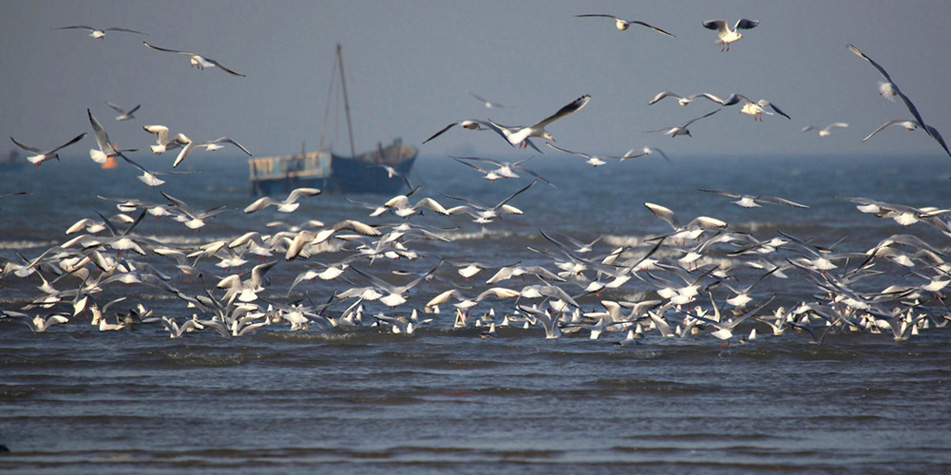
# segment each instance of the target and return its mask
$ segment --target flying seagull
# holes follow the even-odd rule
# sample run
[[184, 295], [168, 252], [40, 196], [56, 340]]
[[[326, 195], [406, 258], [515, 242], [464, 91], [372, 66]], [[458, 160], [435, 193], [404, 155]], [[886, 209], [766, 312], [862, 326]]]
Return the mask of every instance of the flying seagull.
[[32, 146], [26, 145], [18, 141], [11, 136], [11, 140], [18, 146], [32, 153], [37, 154], [26, 158], [28, 161], [38, 167], [45, 161], [55, 159], [60, 161], [57, 151], [82, 140], [87, 134], [83, 133], [71, 139], [69, 142], [45, 152]]
[[57, 30], [72, 29], [82, 29], [90, 32], [89, 36], [95, 39], [102, 39], [106, 34], [106, 32], [112, 31], [133, 33], [147, 35], [145, 33], [135, 30], [117, 27], [113, 27], [101, 29], [83, 25], [74, 25], [57, 28]]
[[737, 31], [740, 29], [751, 29], [757, 26], [760, 21], [743, 18], [737, 21], [732, 30], [725, 20], [709, 20], [702, 23], [703, 27], [716, 31], [718, 35], [718, 39], [714, 43], [723, 45], [720, 52], [729, 51], [730, 44], [742, 38], [742, 34]]
[[247, 76], [239, 73], [227, 68], [215, 60], [196, 53], [158, 47], [152, 45], [147, 42], [143, 42], [144, 45], [151, 49], [159, 51], [180, 54], [189, 56], [191, 65], [201, 69], [208, 67], [217, 67], [230, 74], [241, 77]]
[[662, 132], [673, 137], [683, 135], [692, 136], [688, 128], [690, 125], [698, 120], [708, 117], [720, 111], [722, 109], [717, 109], [704, 115], [690, 120], [679, 126], [665, 128], [646, 131], [644, 133]]
[[642, 21], [636, 20], [627, 20], [608, 14], [583, 14], [581, 15], [575, 15], [575, 17], [605, 17], [615, 20], [615, 25], [618, 30], [621, 31], [627, 30], [631, 24], [637, 24], [651, 29], [667, 36], [674, 37], [676, 36], [660, 28], [654, 26]]

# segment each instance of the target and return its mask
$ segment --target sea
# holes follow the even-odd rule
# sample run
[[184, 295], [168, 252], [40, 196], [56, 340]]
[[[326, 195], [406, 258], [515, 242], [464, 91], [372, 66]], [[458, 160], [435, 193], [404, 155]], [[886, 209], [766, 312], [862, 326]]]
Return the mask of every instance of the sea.
[[[525, 173], [491, 182], [474, 169], [447, 157], [420, 155], [408, 179], [419, 188], [408, 201], [429, 197], [447, 208], [468, 203], [492, 208], [534, 181], [534, 185], [505, 203], [522, 211], [482, 225], [467, 214], [369, 215], [392, 196], [323, 194], [303, 198], [293, 214], [270, 208], [247, 215], [241, 210], [252, 202], [246, 158], [223, 151], [191, 155], [181, 168], [201, 173], [168, 176], [158, 189], [145, 186], [129, 165], [106, 171], [82, 155], [1, 172], [0, 193], [31, 192], [0, 199], [0, 260], [7, 264], [0, 285], [0, 373], [0, 470], [23, 473], [652, 473], [951, 473], [951, 329], [942, 326], [950, 312], [940, 291], [881, 303], [928, 314], [921, 329], [900, 342], [889, 331], [814, 324], [777, 335], [758, 318], [746, 318], [727, 341], [714, 337], [712, 325], [700, 324], [696, 333], [664, 338], [645, 316], [639, 338], [621, 345], [632, 326], [608, 328], [595, 340], [582, 313], [604, 312], [603, 302], [657, 300], [662, 280], [680, 282], [673, 271], [649, 270], [615, 288], [586, 291], [572, 270], [559, 282], [530, 276], [489, 285], [485, 282], [502, 266], [538, 265], [558, 274], [557, 262], [570, 262], [570, 238], [594, 245], [585, 257], [597, 260], [619, 251], [618, 263], [640, 260], [675, 228], [650, 212], [645, 202], [667, 207], [682, 225], [701, 215], [722, 220], [727, 227], [706, 233], [745, 233], [763, 241], [785, 235], [797, 238], [761, 257], [784, 267], [785, 279], [739, 263], [750, 255], [733, 256], [740, 243], [712, 243], [695, 264], [703, 288], [694, 300], [665, 314], [672, 328], [690, 311], [740, 316], [748, 311], [762, 317], [808, 304], [829, 305], [829, 283], [852, 276], [865, 263], [872, 274], [846, 286], [871, 298], [890, 285], [918, 287], [937, 272], [917, 248], [894, 247], [913, 259], [913, 268], [882, 257], [869, 264], [861, 256], [893, 236], [915, 235], [943, 256], [951, 250], [951, 238], [924, 221], [906, 225], [859, 210], [852, 197], [922, 209], [951, 207], [951, 161], [941, 156], [694, 156], [646, 157], [594, 167], [577, 158], [549, 153], [521, 164], [552, 184]], [[100, 307], [118, 298], [104, 314], [109, 323], [138, 311], [143, 319], [212, 320], [214, 309], [190, 306], [180, 295], [227, 301], [217, 283], [230, 275], [244, 280], [260, 262], [275, 262], [254, 302], [262, 308], [284, 305], [323, 306], [348, 289], [374, 286], [373, 277], [400, 286], [427, 275], [403, 294], [408, 301], [394, 308], [366, 299], [358, 321], [335, 326], [321, 316], [299, 330], [277, 320], [239, 336], [223, 336], [209, 327], [174, 338], [159, 321], [137, 322], [115, 331], [99, 331], [87, 310], [73, 316], [73, 295], [43, 307], [43, 279], [62, 292], [95, 282], [102, 270], [87, 263], [88, 279], [54, 269], [61, 245], [82, 232], [65, 234], [77, 220], [116, 216], [118, 199], [169, 204], [162, 191], [198, 210], [226, 207], [196, 231], [169, 217], [145, 216], [130, 233], [146, 252], [102, 250], [107, 256], [164, 276], [164, 284], [111, 282], [88, 291]], [[250, 232], [293, 232], [313, 219], [328, 227], [347, 219], [375, 225], [385, 234], [403, 222], [424, 227], [439, 239], [410, 233], [381, 249], [401, 252], [359, 254], [375, 240], [344, 229], [306, 255], [288, 261], [281, 250], [263, 259], [246, 252], [244, 265], [221, 267], [211, 254], [196, 261], [200, 275], [187, 277], [155, 247], [191, 251]], [[546, 308], [547, 298], [482, 299], [458, 325], [452, 300], [441, 305], [438, 313], [425, 313], [426, 302], [452, 287], [470, 299], [492, 286], [516, 289], [541, 283], [562, 289], [581, 305], [561, 313], [561, 337], [553, 338], [519, 306]], [[809, 206], [801, 208], [772, 204], [743, 209], [730, 198], [698, 189], [780, 197]], [[834, 269], [822, 272], [786, 265], [810, 256], [807, 247], [826, 255], [849, 254]], [[650, 256], [669, 263], [685, 255], [696, 243], [667, 237]], [[296, 276], [354, 256], [341, 278], [304, 280], [291, 288]], [[15, 314], [64, 313], [70, 321], [36, 333]], [[726, 305], [732, 289], [754, 283], [748, 310]], [[389, 318], [409, 318], [414, 309], [420, 322], [411, 333], [395, 333]], [[340, 318], [360, 297], [348, 297], [318, 313]], [[168, 170], [167, 159], [141, 155], [134, 158], [146, 168]], [[485, 269], [467, 280], [457, 270], [473, 262]], [[41, 270], [22, 277], [13, 272], [29, 261]], [[493, 158], [518, 162], [528, 155]], [[121, 235], [129, 223], [114, 224]]]

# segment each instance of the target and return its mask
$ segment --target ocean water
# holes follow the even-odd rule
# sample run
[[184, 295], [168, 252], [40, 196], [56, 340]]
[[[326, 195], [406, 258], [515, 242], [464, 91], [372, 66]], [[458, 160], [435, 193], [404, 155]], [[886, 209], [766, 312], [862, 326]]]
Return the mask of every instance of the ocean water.
[[[479, 316], [493, 310], [497, 322], [521, 305], [548, 304], [542, 299], [484, 299], [463, 328], [456, 328], [450, 302], [437, 314], [422, 313], [427, 300], [456, 285], [469, 298], [490, 287], [485, 281], [502, 265], [538, 265], [557, 273], [555, 261], [567, 259], [541, 232], [588, 242], [603, 235], [589, 256], [626, 248], [619, 261], [642, 258], [654, 245], [649, 238], [671, 233], [671, 226], [648, 211], [645, 201], [670, 208], [683, 224], [700, 215], [724, 220], [729, 231], [749, 233], [762, 241], [785, 234], [857, 257], [893, 235], [915, 235], [942, 254], [951, 250], [950, 238], [925, 222], [907, 226], [860, 211], [842, 197], [862, 197], [911, 207], [949, 208], [949, 163], [945, 157], [860, 156], [672, 157], [670, 163], [652, 157], [593, 168], [579, 160], [547, 154], [524, 164], [556, 185], [540, 182], [508, 202], [524, 212], [481, 226], [466, 215], [442, 216], [426, 210], [408, 222], [428, 226], [447, 241], [404, 240], [418, 259], [355, 258], [350, 267], [399, 285], [414, 279], [392, 271], [425, 273], [444, 260], [433, 275], [406, 292], [407, 302], [395, 308], [366, 300], [361, 324], [334, 328], [320, 318], [302, 331], [277, 322], [238, 337], [223, 337], [209, 328], [173, 339], [160, 323], [137, 324], [118, 331], [98, 331], [86, 311], [38, 334], [13, 317], [0, 318], [0, 445], [0, 469], [24, 472], [142, 473], [175, 471], [387, 473], [468, 472], [567, 473], [668, 472], [948, 472], [951, 462], [945, 441], [949, 433], [951, 330], [939, 325], [949, 313], [941, 295], [922, 291], [917, 308], [902, 297], [881, 304], [930, 314], [928, 327], [900, 343], [889, 334], [813, 324], [821, 341], [793, 328], [776, 337], [766, 324], [748, 318], [728, 341], [713, 337], [710, 328], [682, 337], [664, 338], [644, 320], [645, 334], [627, 346], [616, 345], [627, 331], [606, 331], [596, 341], [564, 315], [561, 338], [548, 339], [540, 325], [498, 327], [494, 337], [483, 338]], [[240, 210], [251, 202], [244, 158], [210, 155], [185, 164], [203, 173], [171, 177], [158, 191], [143, 186], [129, 167], [103, 171], [81, 156], [4, 173], [0, 192], [31, 191], [0, 201], [0, 259], [19, 265], [70, 239], [64, 231], [79, 219], [117, 214], [115, 202], [97, 196], [167, 203], [160, 190], [199, 210], [228, 206], [197, 232], [169, 218], [146, 217], [132, 232], [150, 249], [161, 246], [187, 250], [252, 231], [269, 233], [316, 218], [328, 225], [350, 218], [378, 226], [406, 222], [390, 214], [373, 218], [358, 202], [381, 205], [389, 196], [314, 196], [289, 215], [270, 209], [248, 215]], [[286, 261], [278, 251], [258, 303], [319, 305], [345, 289], [370, 285], [371, 280], [348, 268], [342, 279], [304, 281], [288, 292], [297, 274], [353, 255], [362, 241], [335, 239], [305, 258]], [[526, 177], [488, 182], [471, 169], [446, 158], [420, 156], [410, 179], [422, 187], [410, 200], [431, 197], [447, 207], [462, 204], [447, 193], [492, 207], [531, 182]], [[808, 303], [828, 304], [827, 279], [848, 277], [864, 259], [852, 256], [827, 273], [790, 268], [785, 279], [768, 275], [749, 292], [758, 316]], [[112, 282], [94, 294], [98, 306], [121, 297], [105, 314], [109, 322], [140, 304], [159, 317], [212, 319], [165, 288]], [[223, 297], [217, 281], [230, 274], [244, 276], [259, 262], [255, 255], [239, 268], [218, 268], [214, 256], [199, 260], [202, 278], [185, 279], [170, 260], [148, 251], [144, 257], [130, 252], [121, 256], [134, 263], [152, 263], [183, 295]], [[583, 312], [603, 311], [601, 300], [636, 301], [658, 298], [659, 278], [677, 281], [674, 273], [657, 269], [616, 288], [587, 294], [574, 279], [551, 283], [575, 297]], [[874, 274], [848, 286], [870, 298], [889, 285], [922, 286], [935, 271], [918, 250], [900, 246], [917, 264], [910, 268], [882, 258], [874, 260]], [[0, 282], [0, 312], [72, 312], [71, 297], [49, 309], [24, 307], [42, 295], [40, 277], [6, 273]], [[731, 257], [726, 242], [706, 248], [699, 264], [725, 271], [724, 282], [742, 287], [755, 281], [765, 272], [742, 265], [750, 256]], [[783, 197], [810, 206], [804, 209], [768, 204], [749, 210], [699, 188]], [[413, 309], [433, 321], [410, 334], [396, 334], [372, 315], [408, 316]], [[732, 291], [709, 274], [701, 281], [727, 315]], [[696, 244], [670, 239], [654, 255], [670, 263]], [[802, 246], [790, 242], [766, 257], [779, 265], [803, 256]], [[467, 281], [452, 264], [479, 262], [488, 268]], [[81, 279], [66, 275], [52, 285], [61, 291], [80, 287]], [[684, 308], [714, 308], [704, 291]], [[325, 311], [335, 317], [357, 300], [351, 297]], [[496, 284], [515, 289], [541, 281], [523, 279]], [[665, 315], [672, 327], [685, 317], [674, 308]], [[46, 280], [57, 278], [48, 266], [39, 266]], [[758, 336], [743, 345], [741, 338], [755, 328]], [[146, 166], [162, 163], [149, 157], [137, 159]], [[101, 271], [89, 264], [92, 281]]]

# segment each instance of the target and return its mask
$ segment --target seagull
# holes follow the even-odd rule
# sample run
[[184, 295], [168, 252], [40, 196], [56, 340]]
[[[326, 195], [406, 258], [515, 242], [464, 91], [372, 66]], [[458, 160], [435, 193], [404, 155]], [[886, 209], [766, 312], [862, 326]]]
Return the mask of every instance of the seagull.
[[808, 208], [808, 206], [791, 201], [783, 198], [761, 195], [748, 195], [729, 191], [714, 189], [698, 189], [698, 191], [716, 194], [733, 198], [740, 198], [734, 203], [741, 207], [747, 208], [760, 207], [759, 202], [777, 204], [799, 208]]
[[630, 159], [639, 158], [654, 153], [658, 154], [668, 161], [670, 160], [663, 151], [657, 148], [652, 147], [634, 148], [630, 149], [623, 156], [597, 156], [585, 153], [571, 151], [554, 145], [550, 143], [545, 143], [551, 148], [566, 153], [575, 155], [586, 158], [586, 163], [590, 164], [594, 167], [600, 166], [606, 164], [605, 159], [615, 159], [621, 162]]
[[866, 55], [853, 45], [849, 44], [847, 47], [852, 52], [869, 63], [878, 70], [886, 82], [880, 84], [880, 94], [890, 100], [894, 100], [894, 96], [899, 96], [909, 111], [914, 117], [918, 123], [924, 126], [925, 123], [917, 109], [910, 99], [901, 91], [897, 84], [893, 82], [889, 74], [885, 71], [883, 67]]
[[516, 108], [513, 106], [509, 106], [505, 105], [495, 102], [490, 101], [472, 92], [467, 89], [466, 92], [471, 96], [483, 104], [487, 109], [500, 108]]
[[523, 212], [517, 208], [506, 204], [520, 194], [524, 192], [536, 184], [536, 180], [504, 199], [494, 206], [490, 207], [479, 204], [465, 198], [444, 194], [444, 196], [461, 201], [467, 204], [448, 209], [446, 214], [454, 214], [462, 212], [468, 213], [473, 217], [475, 222], [481, 224], [487, 224], [500, 216], [500, 212], [511, 214], [523, 214]]
[[743, 101], [743, 106], [739, 112], [753, 116], [755, 120], [763, 121], [762, 117], [763, 113], [772, 115], [772, 113], [765, 110], [767, 106], [777, 113], [791, 120], [791, 117], [772, 104], [768, 101], [764, 99], [754, 102], [745, 96], [737, 94], [732, 94], [726, 98], [722, 104], [724, 106], [730, 106]]
[[831, 135], [831, 130], [836, 127], [847, 128], [849, 124], [842, 122], [835, 122], [829, 124], [820, 130], [817, 126], [808, 125], [802, 128], [801, 133], [807, 132], [811, 130], [818, 130], [818, 135], [821, 137], [825, 137]]
[[18, 146], [23, 149], [36, 154], [36, 155], [27, 157], [28, 161], [38, 167], [45, 161], [53, 159], [61, 160], [56, 152], [83, 139], [86, 135], [86, 133], [82, 133], [64, 144], [51, 150], [44, 152], [34, 147], [22, 143], [18, 141], [11, 136], [11, 140]]
[[[879, 127], [863, 139], [862, 142], [866, 141], [874, 135], [884, 129], [891, 126], [899, 125], [910, 131], [917, 129], [921, 124], [917, 122], [908, 120], [893, 120], [885, 123]], [[929, 125], [924, 125], [923, 127], [938, 143], [951, 157], [951, 152], [940, 133], [933, 127]]]
[[743, 36], [736, 30], [743, 29], [751, 29], [757, 26], [760, 21], [743, 18], [737, 21], [732, 31], [725, 20], [709, 20], [702, 23], [705, 28], [715, 30], [718, 35], [718, 39], [714, 43], [723, 45], [720, 52], [729, 51], [731, 43], [739, 40]]
[[109, 138], [102, 125], [91, 113], [87, 108], [87, 114], [91, 125], [94, 131], [99, 149], [90, 149], [89, 154], [91, 159], [97, 163], [101, 164], [105, 164], [110, 158], [113, 159], [117, 156], [121, 156], [123, 152], [137, 151], [135, 149], [119, 150]]
[[491, 124], [480, 120], [470, 119], [451, 123], [421, 143], [425, 144], [446, 132], [451, 128], [458, 125], [469, 130], [487, 130], [492, 129]]
[[706, 93], [698, 93], [683, 97], [669, 90], [657, 94], [654, 98], [649, 101], [649, 105], [652, 105], [664, 98], [669, 97], [674, 97], [678, 99], [678, 104], [681, 106], [685, 106], [697, 98], [701, 97], [706, 98], [718, 104], [723, 104], [723, 100], [716, 96]]
[[528, 139], [536, 137], [554, 142], [555, 140], [545, 128], [549, 124], [559, 119], [572, 114], [582, 109], [590, 100], [591, 95], [585, 94], [574, 101], [563, 107], [554, 114], [530, 126], [516, 127], [507, 127], [499, 125], [490, 120], [488, 121], [511, 145], [523, 148], [529, 146]]
[[166, 151], [182, 147], [192, 141], [188, 137], [180, 133], [176, 135], [173, 139], [169, 140], [169, 130], [166, 126], [160, 125], [147, 125], [142, 128], [148, 132], [156, 136], [157, 145], [151, 145], [150, 150], [158, 156]]
[[663, 132], [667, 135], [674, 137], [682, 135], [692, 136], [689, 130], [686, 128], [696, 121], [710, 116], [720, 111], [722, 109], [717, 109], [704, 115], [690, 120], [680, 126], [644, 131], [644, 133]]
[[[517, 162], [503, 162], [489, 158], [473, 157], [461, 157], [449, 156], [452, 158], [485, 174], [485, 178], [493, 182], [499, 178], [507, 179], [508, 178], [520, 178], [515, 172], [520, 171], [533, 176], [545, 182], [554, 187], [555, 185], [537, 173], [521, 165], [535, 157], [534, 156]], [[469, 161], [477, 161], [494, 164], [498, 167], [494, 170], [487, 170], [472, 163]]]
[[179, 54], [189, 56], [191, 65], [196, 67], [201, 70], [207, 67], [217, 67], [230, 74], [241, 77], [245, 77], [246, 75], [238, 73], [227, 68], [215, 60], [195, 53], [158, 47], [152, 45], [147, 42], [143, 42], [144, 45], [149, 48], [154, 50]]
[[174, 161], [172, 167], [175, 168], [196, 148], [203, 147], [208, 151], [212, 151], [217, 150], [223, 147], [222, 143], [230, 143], [236, 146], [249, 156], [253, 155], [243, 146], [229, 137], [221, 137], [211, 141], [205, 142], [189, 141], [184, 147]]
[[136, 162], [124, 155], [119, 156], [135, 168], [142, 172], [143, 174], [137, 178], [149, 187], [157, 187], [167, 182], [158, 178], [157, 175], [183, 175], [201, 173], [201, 171], [186, 171], [182, 172], [174, 171], [152, 171], [145, 168]]
[[604, 14], [581, 14], [574, 17], [604, 17], [614, 19], [617, 30], [622, 31], [627, 30], [631, 24], [637, 24], [648, 28], [670, 37], [674, 37], [676, 36], [660, 28], [651, 25], [642, 21], [636, 20], [626, 20], [612, 15]]
[[675, 240], [690, 239], [697, 239], [705, 229], [712, 228], [724, 228], [728, 225], [723, 221], [712, 217], [702, 216], [695, 218], [685, 225], [681, 224], [672, 210], [661, 205], [645, 202], [644, 204], [654, 215], [668, 223], [675, 232], [673, 236]]
[[66, 323], [70, 320], [65, 316], [60, 314], [50, 314], [44, 317], [39, 315], [30, 318], [28, 315], [17, 312], [6, 312], [11, 316], [16, 317], [18, 321], [26, 325], [35, 333], [45, 332], [48, 328], [54, 325]]
[[191, 229], [198, 229], [207, 224], [203, 221], [227, 210], [227, 205], [223, 205], [213, 208], [201, 211], [196, 211], [183, 201], [173, 197], [163, 192], [160, 193], [184, 215], [182, 219], [185, 226]]
[[119, 106], [113, 103], [106, 101], [105, 103], [111, 108], [119, 114], [116, 118], [117, 121], [122, 121], [127, 120], [134, 119], [134, 114], [142, 105], [137, 105], [130, 110], [126, 111]]
[[321, 190], [314, 188], [308, 188], [297, 188], [291, 191], [285, 200], [279, 201], [266, 196], [258, 199], [244, 209], [244, 214], [252, 213], [273, 205], [277, 206], [278, 211], [288, 213], [295, 211], [301, 204], [297, 202], [301, 197], [310, 196], [314, 196], [320, 194]]
[[72, 29], [81, 29], [90, 31], [90, 36], [96, 39], [102, 39], [106, 34], [106, 32], [112, 31], [133, 33], [147, 35], [147, 34], [139, 31], [125, 28], [116, 27], [112, 27], [101, 29], [83, 25], [75, 25], [71, 26], [68, 26], [56, 28], [57, 30]]

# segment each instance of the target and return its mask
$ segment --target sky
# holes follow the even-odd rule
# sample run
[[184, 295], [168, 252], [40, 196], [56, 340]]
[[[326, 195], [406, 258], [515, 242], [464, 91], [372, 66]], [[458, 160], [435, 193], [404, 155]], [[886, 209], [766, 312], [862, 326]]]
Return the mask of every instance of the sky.
[[[252, 0], [198, 1], [22, 1], [0, 0], [0, 66], [4, 71], [0, 97], [0, 132], [46, 151], [85, 131], [91, 135], [67, 152], [82, 156], [94, 143], [85, 111], [89, 108], [120, 147], [146, 148], [154, 139], [140, 127], [157, 123], [201, 141], [229, 135], [260, 157], [315, 149], [325, 123], [335, 150], [348, 151], [341, 111], [334, 107], [325, 122], [336, 43], [343, 46], [357, 152], [398, 137], [420, 148], [421, 155], [474, 154], [491, 157], [520, 153], [492, 133], [455, 128], [426, 145], [420, 143], [447, 124], [465, 119], [491, 119], [504, 124], [529, 126], [585, 93], [593, 97], [584, 109], [547, 127], [561, 147], [575, 151], [618, 155], [633, 147], [658, 146], [670, 156], [891, 154], [900, 155], [942, 155], [942, 149], [921, 130], [888, 129], [862, 144], [861, 139], [887, 120], [912, 118], [900, 101], [891, 103], [878, 94], [879, 72], [845, 48], [851, 42], [884, 67], [919, 110], [924, 120], [951, 139], [951, 53], [951, 1], [584, 1], [258, 1]], [[733, 92], [772, 102], [793, 118], [767, 115], [761, 123], [731, 107], [692, 125], [693, 137], [672, 137], [642, 131], [677, 125], [715, 109], [712, 103], [700, 100], [682, 108], [671, 98], [649, 106], [649, 99], [665, 89], [684, 95], [705, 91], [723, 98]], [[723, 53], [714, 32], [700, 26], [704, 20], [725, 19], [731, 24], [743, 17], [761, 21]], [[216, 69], [191, 69], [186, 57], [147, 49], [143, 41], [162, 47], [201, 53], [246, 76], [235, 77]], [[575, 18], [575, 14], [606, 13], [655, 25], [677, 35], [673, 39], [637, 25], [620, 32], [608, 18]], [[70, 25], [131, 28], [148, 34], [112, 32], [97, 41], [81, 30], [55, 30]], [[130, 108], [141, 103], [135, 120], [118, 122], [105, 100]], [[799, 129], [839, 121], [851, 124], [825, 138]], [[489, 110], [467, 94], [467, 90], [515, 108]], [[543, 146], [547, 157], [560, 154]], [[170, 153], [156, 160], [174, 160]]]

